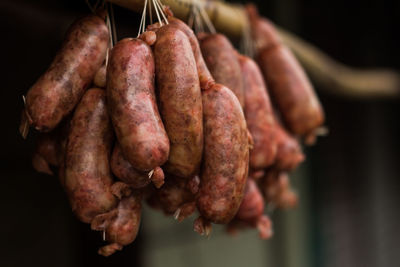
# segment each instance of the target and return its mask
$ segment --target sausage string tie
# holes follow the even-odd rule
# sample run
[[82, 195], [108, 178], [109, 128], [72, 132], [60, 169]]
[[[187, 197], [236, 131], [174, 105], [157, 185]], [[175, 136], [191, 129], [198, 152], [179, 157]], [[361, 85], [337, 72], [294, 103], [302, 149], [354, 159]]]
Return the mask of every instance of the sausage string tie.
[[[142, 13], [141, 19], [138, 32], [137, 37], [138, 38], [141, 34], [142, 33], [145, 31], [145, 27], [146, 13], [148, 0], [145, 0], [144, 7]], [[150, 11], [151, 10], [151, 6], [149, 6]]]
[[195, 32], [204, 32], [205, 30], [204, 24], [206, 27], [207, 31], [214, 34], [216, 31], [214, 26], [205, 10], [204, 3], [198, 0], [193, 0], [191, 4], [190, 13], [188, 20], [188, 25], [192, 28], [194, 28]]
[[[106, 10], [107, 11], [106, 16], [106, 24], [108, 28], [109, 36], [109, 45], [106, 52], [105, 64], [106, 68], [108, 66], [110, 49], [112, 49], [117, 39], [117, 37], [115, 25], [114, 15], [112, 7], [112, 4], [108, 3], [106, 7], [107, 7]], [[103, 7], [105, 5], [104, 1], [103, 3]]]
[[[23, 120], [22, 128], [21, 126], [19, 130], [23, 138], [26, 139], [27, 136], [29, 132], [29, 121], [31, 121], [30, 115], [29, 114], [26, 108], [25, 108], [23, 112], [24, 112], [22, 120]], [[24, 103], [24, 107], [26, 107], [26, 100], [24, 95], [22, 95], [23, 103]]]
[[97, 0], [94, 5], [91, 4], [89, 0], [85, 0], [86, 3], [88, 7], [92, 13], [96, 13], [96, 11], [100, 3], [100, 0]]
[[[254, 57], [255, 45], [251, 37], [251, 31], [249, 19], [247, 15], [245, 15], [245, 19], [244, 20], [245, 22], [242, 29], [242, 33], [240, 43], [240, 50], [243, 54], [248, 56], [252, 58]], [[240, 15], [239, 13], [238, 16]]]
[[112, 48], [118, 40], [117, 37], [116, 25], [115, 20], [113, 6], [110, 2], [107, 7], [107, 25], [109, 29], [110, 37], [110, 47]]
[[154, 169], [152, 170], [148, 173], [148, 178], [151, 179], [153, 175], [154, 171]]
[[150, 22], [153, 23], [153, 19], [152, 10], [153, 8], [155, 12], [160, 26], [162, 26], [169, 23], [167, 18], [163, 10], [163, 5], [160, 0], [144, 0], [144, 5], [140, 22], [137, 38], [143, 33], [146, 31], [146, 23], [147, 9], [150, 17]]
[[166, 24], [169, 24], [167, 17], [166, 17], [164, 12], [163, 9], [164, 5], [161, 2], [161, 0], [153, 0], [153, 4], [155, 2], [158, 7], [161, 14]]

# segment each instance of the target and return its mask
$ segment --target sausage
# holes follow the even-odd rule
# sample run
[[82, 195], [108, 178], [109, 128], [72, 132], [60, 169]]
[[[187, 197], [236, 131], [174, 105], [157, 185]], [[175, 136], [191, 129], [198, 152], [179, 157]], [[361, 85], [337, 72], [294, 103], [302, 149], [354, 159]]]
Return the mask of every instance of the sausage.
[[287, 126], [294, 134], [306, 137], [306, 140], [313, 140], [312, 136], [316, 134], [315, 130], [324, 123], [324, 113], [322, 107], [314, 90], [304, 71], [292, 53], [287, 47], [283, 45], [272, 23], [265, 19], [259, 17], [254, 6], [248, 6], [247, 11], [252, 31], [252, 37], [256, 45], [257, 60], [263, 73], [273, 100], [277, 105]]
[[214, 223], [221, 224], [226, 224], [233, 218], [239, 207], [243, 197], [248, 172], [249, 156], [249, 149], [246, 122], [239, 102], [233, 93], [226, 87], [216, 83], [211, 89], [202, 92], [203, 104], [205, 143], [200, 186], [196, 201], [198, 210], [203, 218]]
[[304, 161], [305, 157], [302, 151], [299, 141], [294, 137], [289, 134], [282, 126], [278, 120], [275, 129], [277, 140], [278, 146], [275, 163], [274, 164], [274, 168], [278, 170], [284, 171], [288, 171], [293, 170], [298, 167], [299, 164]]
[[187, 24], [180, 20], [170, 15], [168, 18], [169, 23], [174, 26], [178, 29], [182, 31], [188, 38], [190, 42], [192, 49], [193, 54], [195, 59], [201, 88], [202, 90], [206, 90], [210, 88], [215, 82], [205, 62], [201, 51], [199, 42], [196, 36], [193, 31]]
[[167, 161], [169, 152], [169, 141], [159, 114], [156, 102], [154, 87], [154, 61], [153, 54], [150, 47], [143, 41], [139, 39], [127, 38], [117, 43], [112, 50], [110, 56], [107, 71], [107, 97], [110, 114], [116, 134], [119, 143], [124, 156], [135, 168], [141, 171], [149, 171], [163, 164]]
[[185, 34], [181, 31], [170, 25], [166, 25], [157, 30], [157, 38], [154, 49], [157, 82], [159, 94], [160, 110], [163, 121], [170, 140], [170, 152], [168, 161], [164, 167], [166, 171], [176, 176], [190, 178], [199, 170], [202, 155], [203, 145], [203, 127], [201, 93], [196, 65], [189, 41]]
[[245, 103], [243, 81], [240, 66], [233, 46], [225, 36], [221, 34], [203, 34], [203, 36], [199, 36], [201, 51], [204, 57], [206, 64], [210, 71], [216, 82], [222, 84], [232, 90], [238, 99], [243, 109]]
[[105, 62], [97, 71], [94, 77], [93, 82], [94, 86], [98, 87], [99, 88], [106, 88], [106, 72], [107, 66], [106, 68]]
[[256, 181], [263, 177], [264, 177], [265, 173], [265, 170], [260, 170], [254, 171], [254, 170], [250, 172], [249, 170], [249, 177], [250, 177], [254, 180]]
[[272, 223], [268, 216], [264, 215], [264, 200], [261, 193], [253, 179], [247, 179], [247, 182], [244, 197], [235, 218], [232, 222], [228, 224], [228, 231], [231, 232], [241, 228], [248, 227], [257, 228], [259, 232], [260, 238], [265, 239], [269, 239], [272, 235]]
[[101, 214], [95, 217], [91, 225], [91, 229], [99, 231], [103, 231], [105, 239], [109, 244], [100, 248], [98, 251], [99, 254], [105, 256], [109, 256], [118, 250], [121, 250], [123, 246], [130, 244], [135, 240], [140, 226], [141, 214], [141, 209], [142, 207], [141, 202], [142, 196], [141, 192], [135, 192], [129, 192], [128, 194], [122, 195], [117, 207], [107, 213]]
[[70, 119], [68, 119], [51, 132], [45, 133], [40, 133], [37, 138], [36, 142], [35, 149], [32, 159], [32, 164], [35, 170], [49, 175], [53, 175], [53, 172], [50, 166], [58, 167], [64, 159], [66, 141], [69, 129]]
[[307, 77], [302, 68], [292, 54], [286, 47], [280, 46], [276, 46], [269, 49], [262, 50], [258, 57], [258, 61], [270, 90], [272, 96], [277, 105], [288, 128], [295, 134], [303, 136], [312, 135], [312, 132], [322, 124], [324, 120], [324, 113], [316, 95]]
[[114, 146], [113, 152], [111, 158], [111, 169], [114, 175], [127, 184], [128, 184], [133, 188], [142, 188], [148, 185], [151, 181], [155, 182], [156, 186], [159, 187], [164, 183], [164, 174], [161, 168], [157, 167], [151, 173], [139, 171], [132, 166], [124, 157], [120, 148], [119, 143]]
[[260, 216], [261, 217], [264, 211], [264, 202], [261, 193], [258, 189], [255, 181], [251, 179], [247, 179], [247, 181], [244, 196], [240, 206], [236, 215], [239, 220], [245, 221], [251, 224], [255, 224]]
[[[109, 36], [107, 27], [104, 21], [101, 17], [94, 15], [89, 15], [76, 21], [69, 29], [63, 44], [50, 66], [47, 70], [29, 90], [26, 97], [25, 116], [29, 123], [38, 130], [44, 132], [50, 131], [56, 127], [63, 118], [71, 112], [78, 103], [82, 96], [85, 90], [91, 83], [97, 70], [101, 67], [102, 63], [105, 59]], [[21, 124], [26, 123], [22, 120]]]
[[260, 181], [259, 185], [267, 203], [272, 206], [285, 209], [294, 207], [297, 204], [298, 200], [296, 193], [291, 190], [290, 185], [288, 174], [284, 172], [272, 168], [267, 171], [265, 175]]
[[161, 189], [157, 190], [155, 197], [157, 198], [156, 202], [159, 204], [159, 208], [167, 215], [173, 215], [178, 221], [182, 221], [189, 216], [194, 213], [196, 207], [195, 202], [195, 196], [191, 190], [190, 185], [192, 180], [196, 180], [196, 176], [190, 180], [184, 179], [170, 175], [167, 175], [166, 182]]
[[60, 162], [60, 157], [61, 155], [59, 149], [59, 139], [57, 135], [52, 132], [50, 133], [43, 133], [38, 136], [36, 143], [35, 151], [32, 158], [32, 165], [36, 171], [50, 175], [53, 175], [53, 172], [50, 166], [57, 166]]
[[73, 211], [80, 221], [90, 223], [96, 215], [109, 211], [115, 206], [116, 200], [111, 191], [112, 179], [109, 166], [109, 159], [111, 152], [111, 145], [113, 137], [113, 132], [106, 105], [106, 94], [104, 90], [98, 89], [90, 89], [85, 94], [75, 110], [71, 123], [71, 127], [66, 147], [65, 170], [64, 181], [60, 181], [65, 187]]
[[276, 123], [270, 99], [260, 70], [256, 63], [251, 59], [242, 55], [238, 55], [240, 65], [245, 89], [245, 106], [244, 111], [248, 128], [253, 139], [253, 148], [250, 152], [250, 168], [254, 170], [260, 170], [270, 166], [274, 163], [277, 152], [277, 141], [276, 132], [274, 129]]

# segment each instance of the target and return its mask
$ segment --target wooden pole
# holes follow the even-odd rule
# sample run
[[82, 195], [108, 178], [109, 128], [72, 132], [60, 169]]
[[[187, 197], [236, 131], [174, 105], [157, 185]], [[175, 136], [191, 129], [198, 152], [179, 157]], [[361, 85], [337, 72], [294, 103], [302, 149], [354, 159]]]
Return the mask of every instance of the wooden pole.
[[[242, 6], [238, 5], [226, 4], [228, 3], [217, 1], [209, 1], [199, 0], [195, 1], [191, 0], [162, 0], [162, 4], [169, 6], [173, 12], [175, 16], [185, 21], [187, 21], [190, 14], [192, 4], [196, 3], [203, 6], [213, 24], [217, 31], [221, 32], [234, 39], [239, 39], [243, 32], [246, 21], [246, 16]], [[132, 10], [141, 14], [144, 4], [144, 0], [107, 0], [107, 1]]]
[[[316, 84], [318, 89], [325, 90], [331, 93], [347, 97], [364, 98], [377, 98], [400, 97], [400, 76], [398, 72], [391, 70], [380, 69], [374, 70], [362, 70], [351, 68], [340, 63], [331, 58], [316, 47], [310, 44], [281, 28], [278, 28], [279, 33], [282, 37], [283, 41], [295, 54], [299, 61]], [[236, 40], [240, 39], [244, 31], [247, 21], [246, 15], [242, 6], [230, 4], [220, 1], [190, 0], [162, 0], [162, 3], [170, 7], [176, 17], [186, 21], [190, 14], [191, 5], [195, 2], [203, 6], [215, 27], [217, 31], [225, 34], [232, 39]], [[141, 13], [143, 9], [144, 0], [107, 0], [107, 1], [132, 10]]]

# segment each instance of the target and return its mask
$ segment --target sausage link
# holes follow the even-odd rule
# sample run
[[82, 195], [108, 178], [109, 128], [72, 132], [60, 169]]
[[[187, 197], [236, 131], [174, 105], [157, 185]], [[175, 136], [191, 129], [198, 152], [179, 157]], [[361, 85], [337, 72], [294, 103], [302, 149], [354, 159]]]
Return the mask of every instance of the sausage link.
[[157, 200], [160, 207], [166, 215], [174, 215], [177, 220], [181, 221], [192, 214], [195, 210], [195, 196], [190, 190], [190, 184], [191, 180], [184, 179], [170, 175], [167, 175], [166, 182], [161, 189], [157, 190], [156, 194]]
[[141, 188], [147, 186], [151, 181], [148, 176], [147, 172], [141, 172], [135, 169], [124, 157], [120, 148], [119, 144], [116, 144], [113, 150], [111, 161], [111, 169], [114, 175], [124, 182], [128, 184], [133, 188]]
[[75, 110], [71, 123], [71, 127], [66, 148], [65, 171], [65, 180], [62, 182], [65, 186], [73, 211], [82, 222], [90, 223], [95, 216], [108, 211], [114, 207], [116, 201], [110, 190], [112, 179], [110, 172], [109, 163], [113, 133], [109, 117], [107, 112], [105, 91], [100, 89], [90, 89], [85, 94]]
[[93, 81], [93, 85], [100, 88], [106, 88], [106, 72], [107, 66], [106, 68], [105, 62], [97, 71], [94, 77]]
[[200, 186], [197, 198], [197, 206], [201, 215], [207, 220], [220, 224], [228, 223], [233, 218], [237, 211], [242, 200], [248, 173], [249, 155], [249, 149], [246, 122], [240, 104], [235, 96], [228, 88], [216, 83], [211, 89], [202, 93], [203, 101], [205, 144], [202, 170]]
[[285, 171], [289, 171], [297, 168], [300, 163], [304, 161], [305, 157], [302, 151], [299, 141], [288, 133], [278, 121], [276, 124], [275, 131], [276, 133], [278, 146], [274, 168], [278, 170]]
[[50, 175], [53, 175], [53, 172], [50, 166], [56, 166], [60, 163], [61, 157], [59, 146], [59, 139], [58, 135], [53, 132], [48, 133], [41, 133], [36, 140], [36, 144], [35, 151], [32, 158], [32, 165], [36, 171]]
[[107, 93], [109, 110], [118, 141], [125, 158], [136, 168], [141, 171], [149, 171], [165, 163], [168, 158], [169, 150], [169, 141], [159, 114], [156, 102], [154, 87], [154, 58], [150, 47], [143, 41], [139, 39], [126, 38], [117, 43], [111, 51], [107, 72]]
[[253, 179], [247, 179], [247, 181], [244, 196], [236, 216], [240, 220], [245, 221], [251, 224], [256, 224], [259, 217], [261, 217], [264, 211], [264, 201], [262, 195]]
[[98, 252], [100, 255], [109, 256], [117, 251], [122, 249], [122, 247], [131, 243], [135, 240], [140, 226], [141, 214], [141, 207], [142, 209], [141, 201], [142, 197], [140, 192], [133, 192], [127, 196], [122, 196], [121, 200], [119, 201], [118, 206], [109, 212], [96, 216], [91, 225], [93, 230], [103, 231], [105, 236], [105, 240], [111, 243], [100, 248]]
[[324, 122], [324, 113], [312, 86], [302, 68], [289, 50], [283, 46], [276, 46], [261, 51], [258, 57], [258, 61], [263, 73], [273, 98], [277, 105], [286, 125], [294, 133], [303, 136], [310, 134]]
[[236, 56], [236, 52], [228, 39], [223, 34], [208, 34], [199, 37], [201, 50], [208, 68], [210, 71], [216, 82], [222, 84], [232, 90], [238, 99], [243, 109], [245, 103], [243, 81], [240, 66]]
[[260, 181], [259, 185], [267, 203], [271, 206], [285, 209], [294, 207], [298, 203], [298, 198], [295, 192], [293, 192], [291, 188], [288, 174], [279, 170], [273, 169], [269, 169], [264, 176]]
[[180, 20], [172, 16], [167, 18], [170, 24], [176, 27], [184, 33], [188, 38], [190, 42], [195, 59], [201, 88], [202, 90], [206, 90], [214, 84], [214, 80], [205, 62], [201, 51], [199, 42], [196, 36], [193, 31], [187, 24]]
[[156, 73], [160, 105], [160, 109], [163, 120], [171, 145], [169, 158], [165, 166], [166, 171], [177, 176], [190, 178], [199, 170], [203, 147], [203, 132], [202, 109], [201, 93], [196, 65], [189, 41], [185, 34], [171, 25], [162, 26], [157, 32], [157, 40], [154, 46], [154, 51], [156, 67]]
[[247, 179], [247, 182], [243, 200], [235, 217], [235, 219], [228, 224], [228, 232], [232, 232], [242, 228], [250, 227], [258, 229], [260, 238], [265, 239], [269, 239], [272, 235], [272, 223], [267, 215], [263, 215], [264, 211], [264, 200], [261, 193], [253, 179]]
[[273, 100], [277, 105], [289, 130], [298, 135], [305, 136], [307, 140], [313, 141], [312, 137], [316, 134], [315, 130], [324, 123], [324, 113], [322, 107], [314, 90], [303, 69], [289, 49], [283, 45], [273, 24], [265, 18], [260, 18], [254, 5], [247, 5], [247, 11], [252, 31], [252, 38], [256, 46], [257, 60], [263, 73]]
[[253, 139], [253, 148], [250, 152], [250, 168], [254, 170], [259, 170], [268, 167], [274, 163], [277, 151], [277, 143], [276, 132], [274, 129], [276, 123], [270, 99], [268, 95], [264, 81], [260, 70], [256, 63], [251, 59], [242, 55], [238, 55], [240, 65], [245, 89], [245, 109], [244, 109], [247, 125]]
[[52, 131], [47, 133], [40, 133], [37, 138], [36, 142], [35, 149], [32, 159], [32, 165], [36, 171], [48, 174], [53, 176], [53, 172], [50, 166], [58, 167], [64, 159], [66, 141], [69, 129], [70, 119], [68, 119]]
[[153, 170], [149, 172], [143, 172], [136, 169], [125, 159], [120, 148], [118, 142], [114, 147], [111, 159], [111, 169], [114, 175], [120, 179], [120, 180], [134, 188], [138, 189], [147, 186], [151, 181], [159, 188], [164, 182], [164, 174], [161, 168], [157, 167]]
[[28, 91], [26, 98], [26, 116], [30, 124], [38, 130], [44, 132], [49, 131], [56, 127], [63, 118], [72, 111], [79, 101], [85, 90], [91, 83], [97, 70], [100, 68], [103, 61], [105, 59], [109, 36], [107, 27], [103, 19], [95, 15], [89, 15], [78, 20], [71, 26], [67, 33], [62, 47], [55, 57], [49, 68]]

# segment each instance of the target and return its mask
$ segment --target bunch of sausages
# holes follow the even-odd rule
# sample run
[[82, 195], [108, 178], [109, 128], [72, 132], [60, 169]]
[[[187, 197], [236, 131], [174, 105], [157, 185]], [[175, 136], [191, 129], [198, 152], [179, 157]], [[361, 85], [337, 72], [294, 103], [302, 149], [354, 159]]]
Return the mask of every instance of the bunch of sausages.
[[298, 199], [290, 187], [287, 172], [296, 168], [304, 158], [299, 141], [301, 137], [308, 143], [314, 142], [316, 131], [324, 121], [322, 108], [304, 72], [291, 53], [281, 42], [272, 24], [259, 16], [254, 6], [248, 6], [247, 11], [257, 54], [257, 61], [238, 53], [226, 37], [220, 34], [201, 33], [197, 35], [183, 22], [176, 18], [166, 9], [169, 23], [154, 23], [138, 38], [127, 38], [119, 41], [109, 52], [109, 34], [103, 11], [78, 19], [68, 30], [64, 43], [48, 69], [28, 91], [22, 116], [20, 132], [25, 136], [29, 125], [40, 132], [32, 162], [36, 171], [51, 174], [58, 168], [58, 176], [68, 196], [73, 212], [80, 221], [90, 224], [93, 230], [102, 231], [106, 245], [98, 250], [101, 255], [108, 256], [134, 241], [139, 229], [143, 201], [180, 221], [197, 211], [200, 215], [194, 222], [194, 229], [201, 234], [210, 234], [212, 223], [225, 224], [230, 232], [247, 227], [256, 227], [263, 239], [272, 235], [271, 222], [264, 212], [264, 203], [281, 208], [293, 206]]

